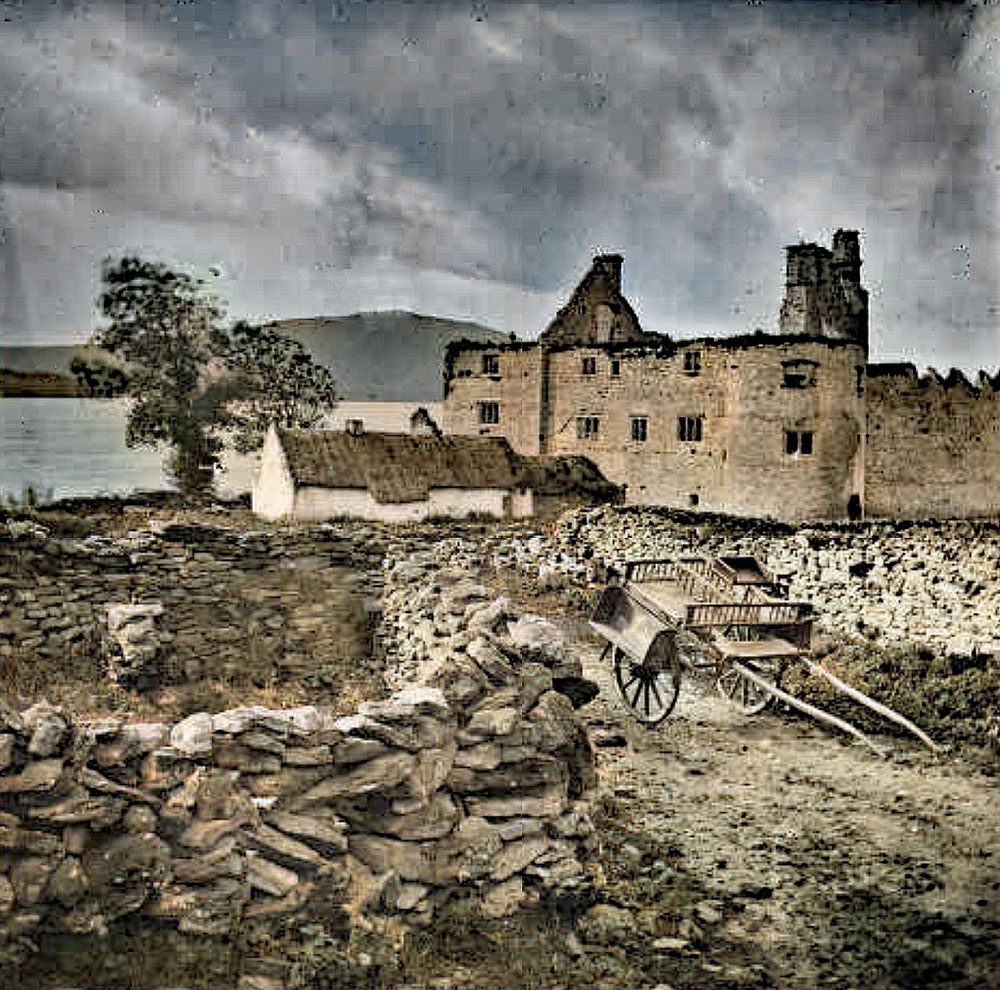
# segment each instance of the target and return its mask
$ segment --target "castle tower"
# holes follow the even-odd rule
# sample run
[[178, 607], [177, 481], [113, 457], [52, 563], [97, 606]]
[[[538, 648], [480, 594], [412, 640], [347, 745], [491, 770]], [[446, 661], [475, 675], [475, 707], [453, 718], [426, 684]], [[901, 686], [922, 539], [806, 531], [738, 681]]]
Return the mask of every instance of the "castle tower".
[[840, 229], [834, 234], [832, 251], [814, 243], [786, 246], [786, 287], [780, 313], [779, 325], [781, 333], [828, 337], [849, 340], [868, 346], [868, 295], [860, 281], [861, 259], [858, 232]]

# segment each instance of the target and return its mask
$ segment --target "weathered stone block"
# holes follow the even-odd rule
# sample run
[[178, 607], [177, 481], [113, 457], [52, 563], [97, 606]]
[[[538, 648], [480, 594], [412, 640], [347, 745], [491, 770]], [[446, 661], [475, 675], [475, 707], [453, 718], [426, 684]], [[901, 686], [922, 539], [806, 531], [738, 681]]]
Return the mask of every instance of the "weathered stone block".
[[51, 790], [57, 783], [63, 771], [63, 762], [58, 759], [44, 759], [27, 764], [21, 773], [4, 776], [0, 776], [0, 793], [20, 793]]
[[357, 823], [359, 830], [388, 835], [408, 841], [419, 841], [441, 838], [449, 833], [459, 817], [459, 811], [450, 795], [438, 791], [423, 807], [406, 814], [372, 814]]
[[465, 728], [465, 733], [472, 737], [487, 738], [508, 735], [515, 728], [519, 717], [516, 707], [502, 707], [501, 708], [480, 710], [474, 714]]
[[351, 834], [348, 840], [351, 854], [371, 869], [377, 873], [395, 872], [404, 880], [417, 882], [436, 883], [436, 875], [433, 858], [434, 844], [410, 842], [379, 836], [360, 834]]
[[346, 824], [335, 818], [323, 818], [277, 810], [266, 814], [266, 822], [285, 833], [318, 845], [320, 851], [327, 855], [344, 852], [347, 848], [347, 841], [345, 836]]
[[560, 814], [566, 809], [567, 799], [565, 788], [554, 786], [506, 796], [468, 797], [466, 802], [470, 813], [488, 818], [505, 818], [528, 817], [551, 818]]
[[87, 824], [97, 830], [104, 830], [112, 827], [119, 821], [127, 803], [124, 799], [112, 796], [94, 796], [81, 790], [77, 793], [52, 805], [34, 807], [28, 812], [28, 816], [53, 825], [69, 825]]
[[388, 790], [408, 778], [417, 766], [416, 756], [407, 752], [392, 752], [342, 771], [338, 770], [326, 777], [299, 797], [292, 800], [288, 806], [294, 811], [338, 797], [359, 795]]
[[199, 712], [187, 717], [175, 725], [171, 731], [170, 740], [171, 746], [183, 756], [193, 758], [208, 755], [212, 750], [212, 716], [204, 712]]
[[48, 880], [47, 897], [56, 900], [66, 908], [70, 908], [78, 902], [88, 891], [90, 886], [87, 876], [79, 859], [73, 856], [67, 856], [59, 864]]
[[491, 918], [499, 918], [508, 916], [514, 913], [524, 900], [523, 880], [518, 876], [513, 876], [499, 883], [489, 884], [484, 887], [480, 896], [480, 909], [485, 916]]
[[502, 881], [521, 871], [549, 849], [550, 841], [547, 837], [540, 835], [535, 835], [507, 843], [494, 859], [490, 873], [491, 881]]
[[248, 851], [246, 855], [247, 867], [247, 878], [251, 886], [275, 897], [283, 897], [292, 891], [299, 882], [299, 875], [294, 871], [279, 865], [252, 851]]
[[462, 820], [451, 836], [440, 840], [434, 850], [434, 866], [437, 883], [463, 882], [487, 876], [491, 869], [492, 860], [502, 849], [503, 843], [495, 827], [484, 819], [474, 814]]
[[346, 738], [332, 747], [333, 759], [337, 764], [351, 764], [360, 763], [389, 752], [390, 748], [386, 744], [375, 739], [355, 738]]
[[59, 709], [43, 700], [21, 713], [24, 727], [30, 734], [28, 749], [29, 755], [41, 758], [52, 756], [58, 751], [67, 733], [68, 726]]
[[568, 773], [565, 763], [555, 758], [543, 756], [537, 756], [519, 763], [505, 764], [495, 769], [478, 771], [465, 768], [453, 767], [447, 781], [449, 788], [458, 793], [470, 793], [516, 791], [542, 786], [557, 786], [565, 788], [568, 781]]

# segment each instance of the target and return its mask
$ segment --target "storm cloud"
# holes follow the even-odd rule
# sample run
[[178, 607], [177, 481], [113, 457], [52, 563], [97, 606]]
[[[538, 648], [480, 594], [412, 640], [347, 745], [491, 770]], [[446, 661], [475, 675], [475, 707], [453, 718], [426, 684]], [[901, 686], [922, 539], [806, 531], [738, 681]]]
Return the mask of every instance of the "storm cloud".
[[0, 185], [6, 296], [22, 301], [1, 310], [8, 340], [51, 342], [82, 339], [91, 327], [101, 258], [130, 250], [200, 271], [222, 270], [214, 285], [237, 315], [288, 317], [398, 307], [478, 320], [527, 336], [538, 332], [598, 249], [624, 253], [626, 290], [646, 326], [680, 335], [776, 327], [785, 243], [828, 239], [838, 226], [861, 229], [866, 282], [872, 293], [872, 357], [973, 368], [998, 364], [997, 183], [1000, 173], [996, 7], [773, 2], [563, 4], [246, 2], [57, 4], [35, 20], [12, 6], [0, 36]]

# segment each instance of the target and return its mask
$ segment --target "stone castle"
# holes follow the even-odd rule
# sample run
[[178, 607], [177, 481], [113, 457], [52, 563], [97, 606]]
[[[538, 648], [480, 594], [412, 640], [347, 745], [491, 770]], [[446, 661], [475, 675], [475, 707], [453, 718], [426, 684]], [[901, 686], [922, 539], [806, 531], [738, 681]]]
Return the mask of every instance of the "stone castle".
[[580, 454], [592, 459], [610, 480], [625, 485], [627, 502], [772, 518], [788, 522], [858, 518], [984, 517], [1000, 515], [1000, 379], [981, 372], [975, 385], [955, 370], [943, 379], [934, 372], [919, 377], [914, 365], [868, 363], [868, 295], [861, 283], [861, 258], [857, 231], [837, 230], [831, 249], [815, 244], [789, 245], [778, 333], [676, 340], [644, 330], [621, 290], [622, 256], [600, 255], [536, 342], [516, 340], [500, 345], [456, 343], [446, 351], [443, 431], [453, 435], [504, 435], [518, 453], [530, 454]]

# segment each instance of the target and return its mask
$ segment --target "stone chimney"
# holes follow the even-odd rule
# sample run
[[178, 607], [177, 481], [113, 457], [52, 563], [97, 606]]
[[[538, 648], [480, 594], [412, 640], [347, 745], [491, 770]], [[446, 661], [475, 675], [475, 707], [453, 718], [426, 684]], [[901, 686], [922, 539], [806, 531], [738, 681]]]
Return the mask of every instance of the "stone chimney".
[[616, 254], [594, 256], [592, 268], [595, 274], [603, 275], [610, 293], [618, 294], [621, 290], [621, 274], [623, 262], [623, 256]]

